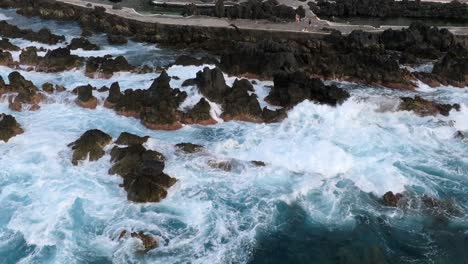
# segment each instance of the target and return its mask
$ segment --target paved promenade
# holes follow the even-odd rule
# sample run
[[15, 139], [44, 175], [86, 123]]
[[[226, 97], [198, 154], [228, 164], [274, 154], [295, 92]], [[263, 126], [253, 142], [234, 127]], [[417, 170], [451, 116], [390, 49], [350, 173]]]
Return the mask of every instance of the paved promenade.
[[[227, 19], [202, 16], [195, 16], [187, 17], [164, 15], [155, 14], [149, 15], [137, 13], [133, 8], [122, 7], [122, 9], [112, 9], [112, 5], [105, 4], [82, 0], [58, 0], [56, 1], [84, 7], [89, 3], [95, 6], [101, 6], [105, 7], [107, 13], [138, 21], [163, 24], [208, 27], [222, 27], [229, 28], [233, 24], [240, 29], [247, 29], [273, 31], [300, 32], [307, 34], [327, 34], [321, 29], [327, 28], [340, 30], [342, 33], [347, 34], [353, 30], [360, 29], [368, 31], [381, 31], [387, 28], [399, 29], [402, 26], [384, 26], [377, 29], [371, 26], [361, 25], [350, 25], [338, 23], [331, 23], [327, 21], [323, 21], [314, 16], [310, 10], [306, 19], [299, 23], [295, 22], [286, 22], [278, 23], [261, 20], [253, 20], [241, 19], [231, 20]], [[468, 28], [451, 27], [447, 28], [456, 34], [463, 35], [468, 35]], [[311, 26], [308, 25], [308, 19], [311, 19]], [[307, 32], [303, 32], [306, 27]]]

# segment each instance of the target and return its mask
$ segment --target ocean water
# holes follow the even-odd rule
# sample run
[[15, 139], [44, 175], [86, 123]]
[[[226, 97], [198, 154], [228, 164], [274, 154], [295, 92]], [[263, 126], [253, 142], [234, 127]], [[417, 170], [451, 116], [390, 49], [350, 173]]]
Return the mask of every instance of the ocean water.
[[[461, 104], [461, 112], [451, 112], [450, 116], [420, 117], [411, 112], [395, 111], [399, 96], [411, 96], [415, 93], [338, 82], [340, 87], [349, 91], [353, 96], [341, 106], [331, 107], [305, 101], [290, 111], [286, 120], [276, 124], [256, 124], [240, 122], [221, 122], [212, 126], [186, 126], [177, 131], [154, 131], [146, 129], [137, 119], [122, 117], [101, 106], [94, 110], [83, 109], [73, 104], [74, 96], [68, 93], [51, 95], [38, 111], [12, 112], [5, 101], [0, 102], [0, 112], [14, 115], [26, 132], [0, 145], [0, 263], [291, 263], [468, 263], [468, 141], [454, 138], [456, 131], [468, 132], [468, 90], [450, 87], [431, 88], [420, 84], [416, 94], [432, 100]], [[137, 204], [127, 201], [125, 192], [119, 185], [123, 179], [108, 174], [110, 163], [109, 153], [96, 162], [83, 162], [78, 166], [71, 166], [71, 150], [66, 146], [86, 131], [97, 128], [116, 138], [122, 131], [151, 137], [145, 146], [163, 153], [167, 159], [165, 172], [179, 180], [169, 191], [168, 197], [160, 203]], [[118, 81], [123, 89], [147, 88], [158, 75], [121, 73], [110, 79], [90, 79], [84, 76], [83, 69], [54, 74], [19, 71], [38, 86], [46, 82], [63, 85], [69, 89], [88, 83], [98, 87]], [[124, 55], [135, 65], [166, 65], [182, 52], [131, 42], [123, 46], [109, 46], [102, 34], [90, 39], [102, 47], [101, 51], [74, 51], [82, 56]], [[387, 191], [404, 192], [416, 197], [427, 195], [440, 199], [452, 199], [461, 213], [449, 218], [441, 218], [418, 209], [404, 210], [382, 206], [378, 199]], [[46, 26], [70, 39], [82, 33], [77, 24], [25, 19], [11, 10], [1, 10], [0, 19], [9, 19], [9, 23], [36, 29]], [[144, 254], [139, 251], [138, 241], [134, 239], [119, 241], [118, 236], [122, 230], [144, 231], [156, 237], [161, 246]], [[172, 80], [171, 85], [177, 89], [185, 79], [192, 78], [201, 67], [172, 66], [168, 71], [170, 76], [178, 76], [182, 80]], [[174, 143], [189, 142], [205, 145], [204, 153], [187, 155], [176, 152]], [[275, 109], [264, 101], [272, 83], [259, 81], [255, 88], [261, 105]], [[190, 97], [182, 104], [181, 109], [194, 105], [202, 96], [194, 87], [183, 87]], [[228, 172], [211, 168], [207, 163], [212, 160], [233, 162], [233, 170]], [[25, 47], [38, 44], [15, 38], [12, 43]], [[212, 115], [217, 119], [223, 109], [212, 103]], [[12, 69], [0, 66], [0, 74], [5, 80]], [[267, 167], [253, 167], [250, 160], [265, 161]], [[95, 92], [97, 98], [104, 99], [108, 94]], [[236, 78], [226, 76], [229, 85]]]

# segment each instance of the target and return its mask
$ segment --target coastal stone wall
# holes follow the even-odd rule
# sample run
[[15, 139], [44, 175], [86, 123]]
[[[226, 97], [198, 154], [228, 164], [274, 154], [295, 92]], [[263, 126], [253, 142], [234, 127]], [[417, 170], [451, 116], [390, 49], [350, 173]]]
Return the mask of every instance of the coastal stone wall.
[[427, 18], [428, 19], [443, 19], [468, 21], [468, 5], [457, 1], [453, 1], [449, 3], [431, 2], [427, 2], [418, 0], [412, 1], [405, 0], [401, 1], [389, 0], [338, 0], [332, 1], [324, 0], [320, 0], [315, 3], [311, 2], [308, 3], [312, 11], [319, 16], [324, 17], [336, 16], [338, 17], [363, 16], [387, 18], [392, 17]]

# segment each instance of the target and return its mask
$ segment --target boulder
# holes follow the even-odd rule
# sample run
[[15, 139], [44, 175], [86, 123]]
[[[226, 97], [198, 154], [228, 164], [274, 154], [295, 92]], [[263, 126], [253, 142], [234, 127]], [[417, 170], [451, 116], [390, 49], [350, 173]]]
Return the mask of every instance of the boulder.
[[24, 131], [13, 116], [5, 114], [1, 113], [3, 114], [0, 114], [0, 140], [6, 142], [7, 142], [13, 137], [20, 134], [24, 133]]
[[94, 109], [98, 106], [98, 101], [96, 97], [94, 97], [92, 92], [95, 88], [90, 85], [85, 85], [87, 86], [80, 86], [76, 88], [75, 88], [77, 92], [78, 96], [76, 100], [75, 99], [76, 104], [84, 108]]
[[97, 129], [93, 129], [85, 132], [79, 139], [73, 142], [68, 145], [73, 150], [72, 159], [72, 164], [77, 166], [79, 161], [88, 159], [91, 161], [95, 161], [101, 158], [105, 154], [104, 147], [111, 143], [112, 137], [105, 133]]

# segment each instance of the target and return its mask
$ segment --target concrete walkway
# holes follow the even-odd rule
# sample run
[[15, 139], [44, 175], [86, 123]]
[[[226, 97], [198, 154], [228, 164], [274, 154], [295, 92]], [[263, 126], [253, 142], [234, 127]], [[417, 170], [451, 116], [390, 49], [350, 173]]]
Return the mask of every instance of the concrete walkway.
[[[269, 31], [301, 32], [305, 34], [329, 34], [321, 29], [325, 27], [340, 30], [344, 35], [352, 31], [358, 29], [378, 32], [390, 27], [396, 29], [402, 28], [399, 26], [386, 26], [377, 29], [371, 26], [363, 25], [351, 25], [336, 23], [331, 23], [319, 19], [312, 14], [308, 14], [308, 17], [299, 23], [293, 22], [287, 22], [277, 23], [264, 20], [252, 20], [242, 19], [230, 20], [226, 18], [218, 18], [202, 16], [196, 16], [186, 17], [154, 14], [148, 15], [144, 15], [137, 12], [132, 8], [123, 7], [120, 9], [112, 9], [112, 5], [82, 0], [58, 0], [56, 1], [78, 6], [85, 7], [89, 4], [105, 7], [107, 13], [133, 20], [145, 22], [162, 24], [207, 27], [217, 27], [230, 28], [232, 23], [240, 29], [262, 30]], [[455, 28], [447, 28], [456, 34], [468, 35], [468, 28]], [[288, 0], [296, 4], [300, 2], [296, 0]], [[311, 27], [308, 24], [309, 17], [312, 21]], [[306, 27], [307, 32], [303, 32]]]

